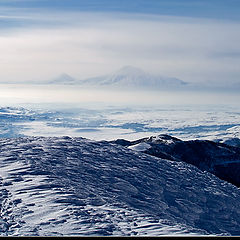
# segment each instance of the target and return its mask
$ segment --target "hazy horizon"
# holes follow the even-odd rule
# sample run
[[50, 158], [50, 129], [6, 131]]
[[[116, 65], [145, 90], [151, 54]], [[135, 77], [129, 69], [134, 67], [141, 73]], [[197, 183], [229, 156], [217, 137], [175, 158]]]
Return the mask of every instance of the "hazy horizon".
[[0, 18], [1, 22], [0, 43], [1, 54], [0, 59], [1, 66], [0, 77], [1, 81], [43, 81], [52, 79], [64, 72], [78, 79], [93, 77], [112, 72], [125, 65], [132, 65], [143, 69], [152, 73], [175, 77], [187, 82], [206, 82], [211, 81], [225, 84], [240, 81], [239, 65], [240, 61], [240, 50], [239, 46], [240, 38], [239, 27], [240, 29], [239, 3], [233, 0], [211, 1], [191, 1], [187, 0], [175, 1], [151, 1], [135, 0], [130, 2], [126, 1], [87, 1], [67, 0], [57, 1], [21, 0], [17, 1], [9, 0], [0, 0]]

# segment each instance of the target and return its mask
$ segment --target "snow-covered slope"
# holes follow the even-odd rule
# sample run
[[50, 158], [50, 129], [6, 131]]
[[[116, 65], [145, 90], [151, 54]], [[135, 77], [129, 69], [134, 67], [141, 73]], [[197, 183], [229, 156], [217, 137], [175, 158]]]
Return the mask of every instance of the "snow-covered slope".
[[[131, 141], [117, 140], [112, 142], [119, 144], [123, 146], [127, 146], [131, 149], [143, 152], [150, 155], [170, 160], [176, 161], [180, 161], [192, 164], [196, 166], [201, 170], [210, 172], [222, 179], [232, 183], [239, 187], [240, 187], [240, 178], [239, 174], [240, 168], [240, 148], [235, 146], [231, 146], [226, 144], [221, 143], [217, 143], [213, 141], [203, 140], [182, 141], [179, 139], [175, 138], [168, 135], [158, 135], [158, 136], [143, 138], [135, 141]], [[145, 145], [149, 147], [139, 147]], [[237, 141], [235, 138], [235, 142]]]
[[125, 66], [119, 70], [109, 75], [92, 78], [81, 81], [80, 83], [85, 86], [92, 86], [97, 87], [97, 86], [114, 88], [115, 86], [119, 89], [150, 89], [154, 90], [159, 89], [174, 88], [178, 88], [187, 84], [179, 79], [175, 78], [160, 76], [147, 73], [140, 69], [130, 66]]
[[231, 146], [240, 147], [240, 139], [236, 137], [231, 137], [233, 138], [225, 137], [227, 138], [220, 139], [216, 139], [215, 142], [223, 143]]
[[137, 151], [131, 150], [119, 145], [106, 142], [97, 142], [79, 138], [62, 137], [62, 138], [25, 137], [14, 139], [0, 139], [0, 182], [1, 186], [0, 207], [0, 235], [11, 235], [70, 236], [78, 235], [82, 236], [131, 235], [175, 235], [192, 234], [203, 235], [208, 234], [217, 235], [240, 235], [240, 189], [222, 180], [207, 172], [203, 172], [191, 165], [181, 162], [176, 162], [153, 157]]

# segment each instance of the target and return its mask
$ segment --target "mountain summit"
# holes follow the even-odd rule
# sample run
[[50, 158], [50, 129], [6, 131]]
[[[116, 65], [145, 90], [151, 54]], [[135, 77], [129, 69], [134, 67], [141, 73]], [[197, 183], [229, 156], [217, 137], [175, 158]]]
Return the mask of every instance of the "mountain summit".
[[103, 76], [87, 79], [81, 82], [84, 85], [95, 87], [99, 86], [106, 87], [114, 88], [114, 87], [127, 89], [131, 88], [138, 89], [160, 89], [177, 88], [187, 84], [180, 79], [158, 75], [151, 74], [144, 71], [138, 68], [130, 66], [126, 66], [111, 74]]
[[61, 84], [65, 85], [74, 84], [76, 83], [76, 80], [72, 77], [69, 75], [65, 73], [63, 73], [54, 79], [48, 82], [50, 84]]
[[131, 66], [125, 66], [123, 67], [114, 73], [117, 75], [117, 74], [121, 75], [136, 76], [146, 75], [146, 71], [145, 73], [142, 69]]

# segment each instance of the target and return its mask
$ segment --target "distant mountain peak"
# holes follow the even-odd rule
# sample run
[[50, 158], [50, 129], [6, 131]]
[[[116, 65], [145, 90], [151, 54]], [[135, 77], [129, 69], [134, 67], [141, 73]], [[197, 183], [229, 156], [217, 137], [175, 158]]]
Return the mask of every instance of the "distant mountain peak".
[[64, 78], [70, 80], [74, 80], [73, 77], [72, 78], [69, 74], [65, 73], [63, 73], [59, 75], [59, 78]]
[[177, 88], [182, 86], [186, 84], [186, 83], [179, 79], [175, 78], [162, 76], [160, 75], [156, 75], [146, 72], [139, 68], [131, 66], [125, 66], [111, 74], [103, 76], [87, 79], [81, 82], [84, 84], [95, 87], [100, 86], [113, 88], [124, 89], [146, 89], [151, 90], [160, 89]]
[[139, 68], [132, 66], [127, 65], [112, 73], [104, 76], [99, 76], [79, 81], [75, 79], [66, 73], [63, 73], [56, 78], [47, 83], [51, 84], [55, 84], [68, 85], [79, 84], [83, 86], [100, 87], [110, 88], [125, 89], [146, 89], [151, 90], [162, 89], [177, 88], [181, 87], [187, 84], [181, 80], [176, 78], [163, 76], [159, 75], [155, 75], [147, 72]]
[[73, 77], [66, 73], [63, 73], [61, 74], [57, 77], [48, 83], [55, 84], [74, 84], [76, 81]]
[[135, 67], [127, 65], [128, 66], [125, 66], [121, 68], [113, 74], [118, 75], [116, 74], [121, 75], [144, 75], [147, 73], [142, 70], [142, 69]]

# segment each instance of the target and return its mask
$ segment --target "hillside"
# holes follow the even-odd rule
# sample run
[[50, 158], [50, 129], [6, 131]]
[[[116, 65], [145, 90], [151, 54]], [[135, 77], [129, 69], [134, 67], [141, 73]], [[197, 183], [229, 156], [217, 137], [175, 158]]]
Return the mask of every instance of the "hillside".
[[133, 236], [138, 235], [142, 236], [177, 235], [240, 235], [240, 205], [239, 201], [240, 193], [239, 189], [207, 172], [187, 163], [171, 161], [155, 157], [115, 144], [104, 141], [98, 142], [81, 138], [57, 137], [46, 138], [42, 137], [26, 137], [11, 139], [0, 139], [0, 159], [1, 209], [0, 232], [1, 236], [91, 236]]
[[167, 135], [160, 135], [154, 137], [144, 138], [134, 141], [117, 140], [112, 142], [125, 146], [128, 146], [128, 148], [161, 158], [181, 162], [185, 162], [193, 165], [197, 167], [203, 171], [207, 171], [212, 173], [220, 178], [233, 184], [240, 187], [240, 178], [239, 174], [240, 168], [240, 148], [232, 144], [237, 143], [238, 138], [234, 139], [235, 141], [231, 139], [227, 140], [223, 143], [205, 140], [199, 140], [183, 141], [177, 138], [172, 137]]

